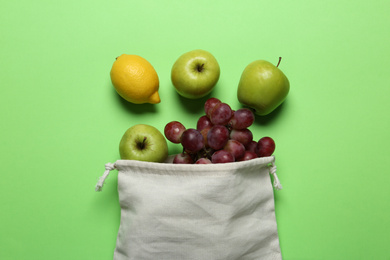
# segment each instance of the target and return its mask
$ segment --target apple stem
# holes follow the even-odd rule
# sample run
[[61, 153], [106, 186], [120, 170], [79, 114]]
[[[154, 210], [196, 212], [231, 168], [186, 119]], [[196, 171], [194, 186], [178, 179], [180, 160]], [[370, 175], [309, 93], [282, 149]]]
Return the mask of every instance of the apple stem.
[[279, 57], [279, 60], [276, 67], [278, 67], [281, 61], [282, 57]]
[[145, 144], [147, 137], [144, 137], [143, 141], [141, 142], [143, 143], [139, 143], [139, 147], [140, 149], [144, 149], [145, 145]]
[[197, 66], [197, 68], [198, 72], [201, 72], [203, 70], [204, 64], [204, 63], [199, 66]]

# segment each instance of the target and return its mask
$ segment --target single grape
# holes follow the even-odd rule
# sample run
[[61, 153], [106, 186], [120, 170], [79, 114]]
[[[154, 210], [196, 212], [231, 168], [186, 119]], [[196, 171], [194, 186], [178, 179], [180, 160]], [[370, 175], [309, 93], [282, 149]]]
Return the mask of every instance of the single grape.
[[208, 127], [203, 129], [199, 132], [202, 134], [202, 135], [204, 139], [204, 145], [206, 148], [209, 147], [208, 142], [207, 136], [209, 131], [211, 128], [212, 127]]
[[208, 131], [207, 136], [207, 140], [208, 146], [215, 150], [219, 150], [223, 148], [229, 139], [229, 131], [225, 126], [219, 125], [215, 125]]
[[204, 139], [201, 133], [195, 129], [194, 129], [191, 128], [184, 131], [181, 138], [181, 143], [184, 149], [189, 151], [190, 152], [196, 152], [201, 150], [204, 146]]
[[235, 160], [236, 160], [243, 156], [245, 152], [245, 147], [243, 144], [236, 140], [228, 140], [226, 144], [223, 149], [229, 152], [234, 156]]
[[200, 158], [194, 163], [197, 164], [211, 164], [212, 163], [210, 159], [206, 158]]
[[233, 114], [233, 113], [229, 105], [225, 103], [218, 103], [213, 109], [210, 114], [210, 119], [213, 125], [227, 125]]
[[270, 137], [262, 137], [258, 142], [256, 149], [256, 153], [258, 156], [259, 157], [264, 157], [271, 156], [275, 150], [275, 144], [274, 140]]
[[253, 124], [255, 118], [253, 113], [250, 109], [244, 108], [243, 108], [236, 110], [233, 114], [233, 115], [228, 124], [229, 124], [230, 127], [234, 129], [243, 129], [247, 128]]
[[191, 164], [193, 163], [193, 159], [192, 158], [189, 154], [185, 153], [181, 153], [179, 154], [178, 154], [174, 157], [173, 162], [175, 164]]
[[257, 142], [253, 140], [252, 141], [244, 147], [247, 149], [245, 150], [253, 152], [255, 153], [256, 151]]
[[173, 143], [180, 143], [182, 134], [186, 129], [184, 126], [184, 125], [177, 121], [172, 121], [165, 125], [164, 132], [166, 138]]
[[253, 140], [253, 136], [252, 132], [248, 129], [243, 129], [239, 130], [237, 129], [233, 129], [230, 133], [230, 139], [236, 140], [240, 142], [245, 146], [249, 145], [249, 143]]
[[196, 130], [197, 129], [199, 131], [203, 130], [205, 128], [211, 128], [212, 126], [212, 124], [210, 120], [207, 116], [203, 115], [205, 116], [202, 116], [198, 119], [197, 124]]
[[223, 163], [234, 162], [235, 160], [233, 155], [227, 151], [223, 150], [219, 150], [219, 151], [214, 152], [211, 159], [212, 163]]
[[210, 117], [210, 114], [213, 109], [217, 104], [221, 103], [221, 101], [219, 99], [215, 98], [210, 98], [205, 102], [204, 107], [204, 109], [206, 116]]
[[258, 158], [257, 154], [255, 152], [249, 151], [245, 151], [244, 155], [236, 161], [245, 161], [253, 159]]

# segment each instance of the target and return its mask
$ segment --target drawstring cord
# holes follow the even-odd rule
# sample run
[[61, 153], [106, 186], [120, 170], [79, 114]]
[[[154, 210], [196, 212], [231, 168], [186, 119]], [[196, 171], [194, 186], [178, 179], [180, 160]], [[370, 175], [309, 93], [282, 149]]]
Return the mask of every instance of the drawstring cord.
[[269, 169], [270, 173], [273, 177], [273, 185], [276, 190], [281, 190], [282, 188], [282, 186], [277, 176], [276, 172], [277, 168], [274, 162], [274, 160], [271, 164], [270, 168]]
[[104, 174], [100, 177], [98, 182], [95, 187], [95, 191], [102, 191], [102, 186], [103, 188], [104, 183], [110, 172], [111, 171], [115, 169], [115, 164], [111, 163], [107, 163], [106, 165], [105, 163], [105, 170]]
[[[103, 175], [99, 178], [98, 182], [95, 187], [95, 191], [102, 191], [102, 188], [106, 179], [111, 171], [115, 169], [117, 169], [116, 168], [114, 163], [109, 163], [105, 164], [105, 171]], [[282, 188], [282, 186], [277, 176], [276, 172], [277, 168], [274, 162], [274, 160], [269, 167], [269, 172], [273, 177], [273, 185], [276, 190], [281, 190]]]

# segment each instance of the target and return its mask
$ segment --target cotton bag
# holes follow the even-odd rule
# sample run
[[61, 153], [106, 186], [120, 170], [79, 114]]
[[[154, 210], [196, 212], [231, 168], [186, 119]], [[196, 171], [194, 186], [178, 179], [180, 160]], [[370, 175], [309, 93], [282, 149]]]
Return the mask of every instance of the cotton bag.
[[114, 255], [114, 260], [249, 260], [271, 260], [282, 259], [280, 249], [275, 216], [274, 197], [270, 174], [272, 174], [275, 188], [282, 189], [276, 174], [275, 157], [271, 156], [240, 162], [217, 164], [171, 164], [172, 158], [165, 163], [144, 162], [131, 160], [119, 160], [112, 164], [106, 164], [106, 170], [96, 186], [96, 190], [100, 191], [110, 171], [114, 169], [118, 169], [118, 185], [119, 201], [121, 209], [121, 218]]

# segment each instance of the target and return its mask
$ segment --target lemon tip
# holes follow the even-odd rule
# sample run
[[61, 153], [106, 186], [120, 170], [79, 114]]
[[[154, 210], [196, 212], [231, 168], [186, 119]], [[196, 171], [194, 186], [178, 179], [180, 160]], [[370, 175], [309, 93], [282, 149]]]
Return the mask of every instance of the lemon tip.
[[161, 100], [158, 92], [157, 91], [153, 93], [149, 98], [149, 103], [153, 104], [157, 104], [161, 102]]

